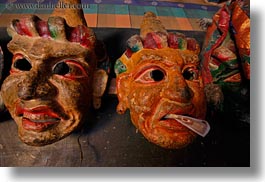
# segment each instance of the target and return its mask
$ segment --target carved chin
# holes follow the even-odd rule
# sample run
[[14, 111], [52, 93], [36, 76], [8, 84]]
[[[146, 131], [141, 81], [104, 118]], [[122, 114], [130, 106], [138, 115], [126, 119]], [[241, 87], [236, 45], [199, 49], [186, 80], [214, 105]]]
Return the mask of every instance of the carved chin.
[[158, 103], [152, 110], [154, 112], [138, 113], [134, 110], [131, 111], [132, 120], [135, 125], [144, 136], [151, 142], [162, 147], [172, 149], [177, 149], [185, 147], [189, 144], [196, 138], [197, 134], [175, 120], [173, 119], [168, 119], [164, 117], [168, 114], [173, 114], [195, 116], [196, 112], [193, 104], [189, 103], [179, 103], [165, 99], [161, 99]]
[[[175, 120], [171, 120], [167, 119], [169, 120], [157, 121], [151, 121], [146, 120], [142, 123], [138, 123], [138, 128], [140, 132], [144, 135], [147, 140], [161, 147], [171, 149], [179, 149], [184, 147], [188, 145], [193, 142], [197, 135], [193, 132], [180, 124], [176, 123], [176, 121]], [[145, 126], [147, 122], [156, 123], [157, 123], [150, 128]], [[136, 118], [138, 119], [133, 119], [133, 123], [142, 119]]]
[[167, 131], [161, 128], [157, 128], [151, 133], [147, 136], [146, 137], [149, 141], [164, 148], [173, 149], [178, 149], [186, 147], [188, 145], [193, 142], [197, 135], [194, 133], [190, 131], [180, 132], [171, 131]]

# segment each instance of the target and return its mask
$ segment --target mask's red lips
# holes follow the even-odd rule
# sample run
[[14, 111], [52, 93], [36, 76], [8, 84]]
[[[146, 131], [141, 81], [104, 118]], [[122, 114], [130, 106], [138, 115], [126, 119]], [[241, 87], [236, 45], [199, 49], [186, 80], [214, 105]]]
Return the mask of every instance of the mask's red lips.
[[173, 101], [166, 99], [161, 99], [159, 103], [156, 108], [155, 107], [154, 113], [151, 119], [151, 121], [156, 124], [156, 126], [164, 128], [162, 129], [167, 129], [170, 131], [180, 133], [184, 132], [188, 132], [191, 130], [187, 128], [187, 127], [182, 124], [178, 122], [174, 119], [164, 117], [168, 115], [168, 114], [172, 114], [185, 115], [194, 116], [194, 107], [192, 104], [188, 103], [181, 103]]
[[40, 132], [44, 131], [56, 125], [60, 122], [60, 118], [58, 114], [53, 111], [50, 107], [46, 106], [39, 106], [32, 108], [23, 108], [19, 105], [17, 105], [16, 110], [16, 115], [22, 117], [22, 126], [24, 129], [33, 131]]
[[[203, 137], [205, 137], [208, 133], [210, 129], [210, 126], [207, 121], [200, 119], [194, 118], [189, 116], [173, 114], [168, 114], [162, 119], [167, 119], [172, 120], [172, 119], [176, 121], [186, 127]], [[176, 123], [175, 121], [174, 123]]]

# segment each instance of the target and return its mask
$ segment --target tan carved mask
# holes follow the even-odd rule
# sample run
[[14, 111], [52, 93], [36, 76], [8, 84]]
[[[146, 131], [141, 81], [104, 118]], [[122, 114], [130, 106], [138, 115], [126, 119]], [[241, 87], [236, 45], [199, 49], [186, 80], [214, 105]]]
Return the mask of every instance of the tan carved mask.
[[[128, 48], [122, 56], [116, 62], [115, 67], [115, 71], [117, 75], [117, 91], [119, 102], [117, 109], [118, 113], [123, 114], [128, 108], [130, 111], [131, 119], [133, 123], [146, 138], [151, 142], [165, 148], [181, 148], [191, 143], [198, 133], [205, 135], [210, 130], [207, 122], [203, 120], [206, 114], [206, 103], [201, 75], [199, 68], [199, 61], [198, 56], [199, 50], [199, 46], [195, 40], [191, 38], [186, 38], [183, 34], [177, 33], [168, 33], [153, 13], [149, 12], [145, 14], [141, 28], [141, 34], [133, 36], [128, 40], [127, 45]], [[195, 133], [195, 129], [201, 130]], [[190, 127], [187, 125], [194, 125]]]
[[75, 27], [68, 26], [64, 18], [55, 16], [48, 19], [48, 21], [44, 21], [35, 16], [14, 20], [8, 31], [12, 38], [7, 47], [13, 55], [12, 65], [9, 76], [5, 79], [1, 89], [1, 93], [6, 107], [17, 124], [19, 136], [22, 141], [30, 145], [37, 145], [37, 146], [49, 144], [59, 140], [68, 135], [80, 125], [85, 119], [93, 98], [95, 100], [94, 104], [95, 108], [100, 106], [100, 97], [103, 93], [105, 89], [107, 79], [107, 75], [105, 71], [97, 69], [97, 63], [102, 55], [97, 55], [95, 50], [97, 47], [97, 40], [92, 30], [82, 24]]

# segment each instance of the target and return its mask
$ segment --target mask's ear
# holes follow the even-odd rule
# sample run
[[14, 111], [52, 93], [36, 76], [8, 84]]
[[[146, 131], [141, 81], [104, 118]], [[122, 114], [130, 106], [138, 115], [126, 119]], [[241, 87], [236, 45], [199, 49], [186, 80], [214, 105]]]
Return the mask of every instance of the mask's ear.
[[206, 83], [204, 90], [206, 96], [207, 102], [207, 104], [214, 108], [215, 110], [219, 110], [223, 107], [222, 106], [224, 99], [223, 93], [220, 85], [215, 84], [211, 83], [207, 84]]
[[1, 94], [1, 90], [0, 93], [0, 113], [4, 111], [5, 111], [5, 106], [3, 102], [3, 100]]
[[3, 53], [1, 47], [0, 48], [0, 113], [4, 111], [5, 110], [5, 106], [4, 105], [1, 93], [1, 85], [3, 81], [2, 79], [3, 79], [4, 64], [4, 58]]
[[124, 114], [125, 112], [129, 107], [128, 100], [128, 96], [130, 89], [130, 79], [131, 79], [130, 75], [125, 73], [117, 77], [116, 82], [117, 95], [119, 102], [119, 103], [116, 110], [120, 114]]
[[101, 98], [103, 95], [106, 89], [108, 79], [108, 75], [105, 70], [101, 69], [97, 69], [94, 74], [93, 87], [93, 105], [95, 109], [96, 109], [100, 108], [101, 104]]
[[2, 81], [3, 76], [4, 66], [4, 57], [3, 52], [0, 46], [0, 87], [1, 89], [1, 85], [3, 80]]

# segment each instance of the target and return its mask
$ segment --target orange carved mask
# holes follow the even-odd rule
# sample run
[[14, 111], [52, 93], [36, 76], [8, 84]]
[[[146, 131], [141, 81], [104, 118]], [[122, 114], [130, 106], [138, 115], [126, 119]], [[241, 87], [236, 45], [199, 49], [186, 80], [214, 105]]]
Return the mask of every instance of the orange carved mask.
[[151, 142], [165, 148], [181, 148], [191, 143], [198, 133], [204, 136], [209, 130], [209, 126], [207, 122], [203, 120], [206, 114], [206, 103], [202, 79], [199, 67], [199, 58], [198, 60], [199, 46], [194, 38], [186, 38], [183, 34], [177, 33], [167, 33], [163, 26], [153, 13], [149, 12], [145, 14], [141, 28], [141, 34], [133, 36], [127, 42], [127, 49], [123, 55], [116, 61], [115, 70], [117, 77], [117, 91], [119, 102], [117, 109], [118, 113], [123, 114], [128, 108], [130, 111], [131, 119], [133, 123], [146, 138]]

